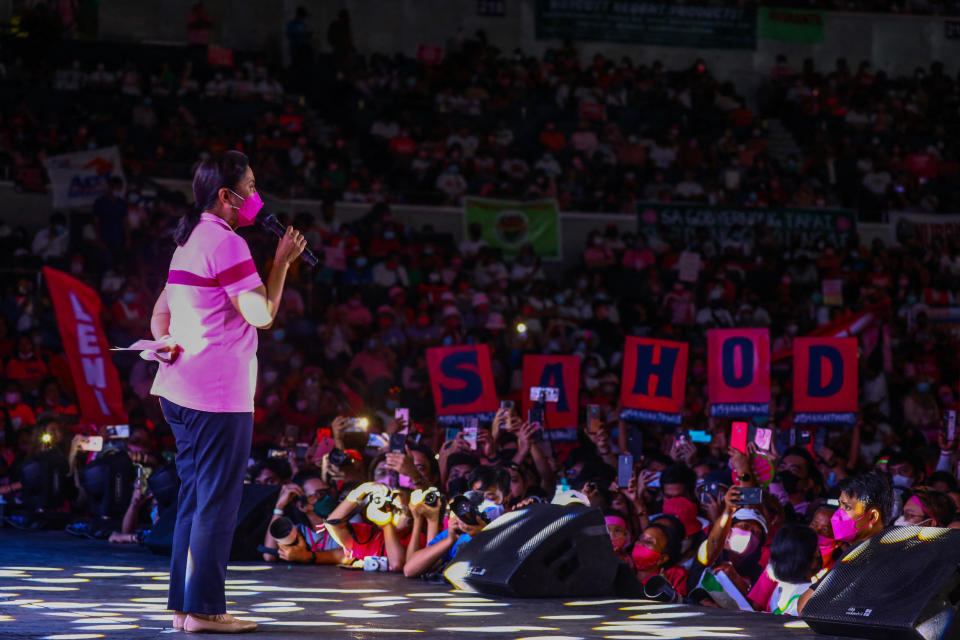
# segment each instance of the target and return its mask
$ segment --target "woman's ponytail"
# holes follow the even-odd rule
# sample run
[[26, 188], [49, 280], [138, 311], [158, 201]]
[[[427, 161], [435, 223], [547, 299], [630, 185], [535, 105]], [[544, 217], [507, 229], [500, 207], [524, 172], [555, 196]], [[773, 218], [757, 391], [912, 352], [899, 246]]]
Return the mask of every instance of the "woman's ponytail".
[[192, 207], [190, 210], [183, 214], [173, 235], [174, 240], [178, 246], [184, 246], [188, 240], [193, 230], [199, 222], [201, 211], [196, 207]]

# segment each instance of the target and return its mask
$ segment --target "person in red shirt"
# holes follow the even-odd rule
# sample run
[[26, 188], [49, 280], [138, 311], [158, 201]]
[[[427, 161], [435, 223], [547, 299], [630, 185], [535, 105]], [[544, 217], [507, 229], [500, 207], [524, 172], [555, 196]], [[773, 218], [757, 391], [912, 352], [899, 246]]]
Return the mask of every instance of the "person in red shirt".
[[119, 298], [110, 306], [110, 313], [111, 319], [115, 326], [125, 332], [134, 336], [142, 334], [144, 326], [149, 326], [150, 312], [143, 303], [135, 288], [129, 282], [124, 288]]
[[36, 421], [35, 415], [32, 409], [22, 401], [21, 388], [20, 384], [11, 380], [6, 386], [3, 398], [3, 408], [5, 408], [10, 418], [10, 423], [14, 430], [18, 430], [35, 425]]
[[381, 526], [365, 523], [348, 523], [350, 516], [368, 496], [377, 492], [378, 483], [369, 482], [361, 485], [355, 489], [335, 508], [326, 521], [327, 531], [336, 538], [344, 551], [345, 557], [360, 560], [368, 556], [387, 556], [390, 571], [402, 571], [406, 560], [407, 548], [411, 536], [413, 521], [409, 511], [410, 493], [406, 489], [393, 490], [391, 503], [402, 510], [399, 517], [391, 518]]
[[20, 383], [23, 389], [30, 391], [39, 387], [42, 380], [48, 373], [48, 367], [35, 349], [32, 341], [29, 336], [24, 334], [17, 339], [17, 351], [15, 356], [7, 362], [6, 371], [7, 377]]
[[62, 393], [59, 383], [55, 379], [47, 378], [41, 386], [38, 403], [36, 407], [36, 413], [39, 415], [48, 414], [62, 416], [79, 416], [78, 406], [66, 399]]
[[410, 136], [409, 131], [405, 130], [390, 141], [389, 147], [392, 152], [397, 155], [406, 156], [413, 154], [416, 150], [416, 143]]

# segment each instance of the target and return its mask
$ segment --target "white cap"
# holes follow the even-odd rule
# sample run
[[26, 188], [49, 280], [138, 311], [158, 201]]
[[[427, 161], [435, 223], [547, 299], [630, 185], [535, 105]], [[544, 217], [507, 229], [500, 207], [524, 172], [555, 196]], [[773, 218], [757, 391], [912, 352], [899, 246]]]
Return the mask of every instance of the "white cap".
[[754, 509], [743, 507], [734, 512], [733, 517], [732, 516], [734, 522], [739, 521], [746, 521], [751, 520], [758, 523], [766, 535], [768, 532], [768, 525], [763, 515]]

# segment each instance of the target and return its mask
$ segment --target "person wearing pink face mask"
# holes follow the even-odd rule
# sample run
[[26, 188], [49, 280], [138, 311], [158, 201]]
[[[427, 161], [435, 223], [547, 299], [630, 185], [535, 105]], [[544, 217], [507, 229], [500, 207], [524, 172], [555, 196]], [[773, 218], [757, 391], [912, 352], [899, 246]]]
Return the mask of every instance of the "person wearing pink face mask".
[[[871, 472], [842, 480], [839, 486], [841, 492], [839, 500], [840, 507], [833, 515], [830, 520], [834, 539], [839, 543], [850, 544], [850, 548], [882, 532], [886, 525], [892, 518], [894, 502], [893, 486], [887, 474]], [[815, 584], [799, 598], [798, 613], [802, 613], [803, 608], [816, 588]]]
[[630, 544], [632, 537], [632, 533], [625, 514], [619, 511], [613, 509], [609, 509], [604, 512], [605, 524], [614, 550], [620, 560], [633, 567], [633, 563], [630, 552]]
[[276, 318], [289, 265], [303, 252], [307, 240], [290, 226], [280, 240], [266, 285], [261, 280], [245, 240], [235, 230], [252, 225], [262, 205], [246, 155], [228, 150], [218, 162], [206, 161], [199, 166], [192, 181], [197, 208], [183, 217], [175, 233], [176, 249], [171, 260], [167, 283], [154, 307], [150, 328], [155, 338], [167, 344], [157, 352], [163, 357], [150, 393], [160, 397], [161, 409], [175, 436], [177, 448], [176, 466], [181, 482], [173, 541], [168, 606], [174, 613], [173, 626], [177, 631], [229, 633], [251, 631], [258, 625], [227, 615], [224, 588], [229, 548], [223, 541], [233, 539], [253, 432], [254, 393], [257, 377], [257, 329], [268, 329]]
[[663, 575], [680, 596], [686, 596], [688, 572], [676, 564], [682, 556], [683, 525], [673, 516], [661, 516], [649, 524], [637, 540], [631, 552], [631, 556], [637, 577], [643, 584], [655, 575]]

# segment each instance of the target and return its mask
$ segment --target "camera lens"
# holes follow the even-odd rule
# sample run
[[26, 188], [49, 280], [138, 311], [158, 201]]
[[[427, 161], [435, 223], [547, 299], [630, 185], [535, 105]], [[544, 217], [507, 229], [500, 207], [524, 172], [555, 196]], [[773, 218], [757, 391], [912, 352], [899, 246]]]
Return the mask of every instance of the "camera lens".
[[458, 519], [467, 524], [473, 526], [477, 525], [479, 520], [479, 513], [475, 505], [467, 498], [463, 496], [457, 496], [452, 503], [451, 508]]
[[330, 452], [328, 457], [330, 464], [339, 467], [343, 467], [348, 461], [352, 460], [345, 452], [338, 448], [335, 448]]
[[270, 535], [280, 544], [286, 546], [295, 543], [297, 536], [297, 532], [291, 520], [284, 517], [279, 517], [270, 524]]

